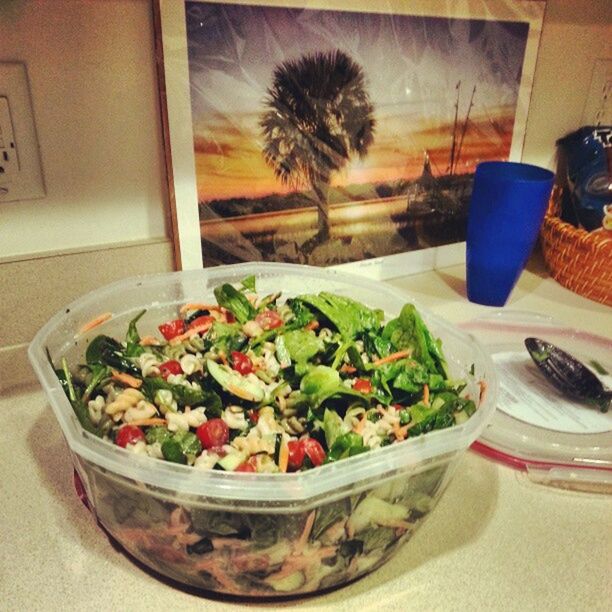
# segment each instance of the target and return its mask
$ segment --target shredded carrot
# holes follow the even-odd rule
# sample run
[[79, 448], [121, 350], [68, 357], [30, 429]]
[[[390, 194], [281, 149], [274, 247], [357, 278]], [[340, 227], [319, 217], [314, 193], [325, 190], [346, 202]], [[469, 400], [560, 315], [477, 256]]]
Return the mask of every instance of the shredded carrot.
[[139, 343], [142, 346], [156, 346], [160, 345], [160, 341], [156, 338], [152, 336], [146, 336], [142, 338], [141, 339]]
[[423, 403], [427, 406], [429, 406], [430, 394], [428, 384], [424, 384], [423, 389]]
[[215, 304], [197, 303], [187, 303], [180, 308], [179, 313], [182, 315], [191, 310], [209, 310], [207, 311], [216, 310], [221, 310], [220, 306]]
[[486, 381], [482, 380], [478, 383], [480, 387], [479, 402], [479, 404], [482, 404], [485, 394], [487, 390], [487, 385]]
[[112, 379], [122, 383], [130, 387], [138, 389], [142, 386], [142, 380], [139, 379], [126, 373], [119, 372], [115, 370], [112, 370]]
[[281, 443], [279, 454], [279, 468], [281, 472], [286, 472], [288, 467], [289, 451], [287, 442], [284, 439]]
[[396, 439], [400, 441], [405, 439], [407, 433], [410, 426], [406, 425], [402, 427], [400, 427], [398, 423], [394, 423], [393, 426], [393, 432], [396, 438]]
[[306, 520], [304, 528], [294, 547], [294, 554], [297, 555], [302, 554], [304, 546], [305, 546], [312, 531], [313, 526], [316, 514], [315, 510], [311, 511]]
[[351, 374], [357, 371], [357, 369], [353, 366], [348, 364], [344, 364], [340, 367], [340, 371], [346, 373]]
[[311, 320], [305, 327], [306, 330], [314, 330], [318, 328], [319, 326], [319, 322], [315, 319]]
[[167, 421], [162, 418], [146, 418], [144, 419], [134, 420], [129, 423], [129, 425], [138, 426], [162, 426], [166, 425]]
[[387, 356], [386, 357], [377, 359], [372, 362], [375, 367], [381, 365], [398, 360], [402, 358], [410, 356], [412, 351], [408, 349], [406, 350], [398, 351]]
[[354, 427], [353, 430], [356, 433], [361, 435], [363, 432], [367, 419], [365, 412], [364, 412], [361, 419], [358, 422]]
[[212, 325], [212, 323], [207, 323], [198, 325], [191, 328], [182, 334], [173, 337], [169, 342], [170, 344], [175, 345], [185, 340], [190, 338], [195, 335], [207, 331]]
[[84, 324], [79, 330], [79, 334], [82, 334], [100, 325], [112, 317], [112, 312], [107, 312], [98, 316]]

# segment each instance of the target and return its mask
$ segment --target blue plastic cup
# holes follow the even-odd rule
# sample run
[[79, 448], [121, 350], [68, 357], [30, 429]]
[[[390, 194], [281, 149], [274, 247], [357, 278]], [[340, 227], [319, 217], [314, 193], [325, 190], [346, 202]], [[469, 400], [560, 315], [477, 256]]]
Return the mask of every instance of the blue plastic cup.
[[467, 297], [470, 301], [484, 305], [501, 306], [505, 304], [531, 253], [541, 226], [553, 185], [554, 175], [551, 171], [528, 164], [509, 162], [483, 162], [477, 166], [469, 209], [466, 250]]

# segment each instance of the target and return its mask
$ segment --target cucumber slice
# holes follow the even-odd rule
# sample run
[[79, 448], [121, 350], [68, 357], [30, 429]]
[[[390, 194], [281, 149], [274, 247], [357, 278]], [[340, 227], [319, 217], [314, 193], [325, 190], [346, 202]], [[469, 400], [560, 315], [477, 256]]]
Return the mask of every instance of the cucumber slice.
[[298, 590], [305, 582], [304, 574], [300, 571], [297, 571], [284, 577], [275, 579], [270, 577], [265, 580], [276, 592], [292, 592]]
[[245, 462], [247, 458], [245, 454], [239, 453], [233, 454], [233, 453], [224, 456], [217, 461], [217, 465], [226, 471], [235, 471], [238, 466]]
[[206, 361], [208, 371], [215, 380], [225, 389], [234, 395], [244, 400], [254, 402], [261, 402], [264, 398], [264, 389], [245, 378], [227, 366], [221, 365], [210, 359]]

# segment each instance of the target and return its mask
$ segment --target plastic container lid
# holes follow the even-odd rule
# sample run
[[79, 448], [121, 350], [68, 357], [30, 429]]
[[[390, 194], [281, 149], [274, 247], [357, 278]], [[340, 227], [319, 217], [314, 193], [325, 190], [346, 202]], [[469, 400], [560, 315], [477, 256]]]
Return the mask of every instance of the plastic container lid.
[[603, 337], [568, 327], [550, 317], [528, 312], [498, 311], [462, 324], [461, 328], [473, 334], [490, 353], [497, 370], [500, 387], [496, 411], [489, 425], [471, 448], [488, 457], [526, 472], [531, 480], [544, 484], [570, 489], [612, 493], [612, 412], [603, 413], [588, 404], [567, 398], [547, 381], [534, 364], [524, 345], [524, 339], [530, 336], [539, 337], [558, 346], [580, 360], [595, 371], [606, 387], [612, 387], [612, 375], [597, 373], [597, 366], [601, 366], [607, 373], [612, 373], [612, 341]]

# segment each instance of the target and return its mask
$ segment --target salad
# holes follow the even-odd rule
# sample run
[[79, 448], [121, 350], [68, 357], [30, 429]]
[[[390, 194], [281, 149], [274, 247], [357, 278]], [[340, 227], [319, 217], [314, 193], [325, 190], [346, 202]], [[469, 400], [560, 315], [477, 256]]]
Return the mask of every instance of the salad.
[[385, 562], [414, 532], [437, 503], [451, 472], [452, 457], [445, 456], [427, 463], [421, 471], [396, 475], [382, 484], [372, 483], [366, 491], [356, 489], [311, 508], [288, 509], [259, 512], [238, 510], [230, 505], [211, 508], [189, 500], [179, 500], [133, 482], [118, 479], [107, 472], [97, 470], [92, 473], [95, 511], [99, 522], [136, 558], [164, 575], [194, 587], [241, 596], [260, 597], [306, 593], [343, 584], [373, 570]]
[[[462, 395], [466, 382], [450, 379], [440, 341], [433, 337], [413, 304], [405, 304], [398, 317], [386, 321], [383, 312], [342, 295], [327, 292], [299, 295], [282, 301], [280, 292], [259, 297], [257, 293], [253, 275], [236, 284], [224, 283], [213, 290], [217, 303], [186, 303], [171, 320], [160, 323], [156, 334], [141, 336], [137, 327], [147, 310], [135, 315], [121, 340], [103, 334], [93, 338], [86, 349], [85, 363], [71, 369], [65, 359], [56, 373], [84, 430], [136, 453], [201, 469], [268, 473], [306, 470], [466, 421], [477, 408], [473, 399]], [[103, 315], [84, 328], [88, 331], [109, 317]]]

